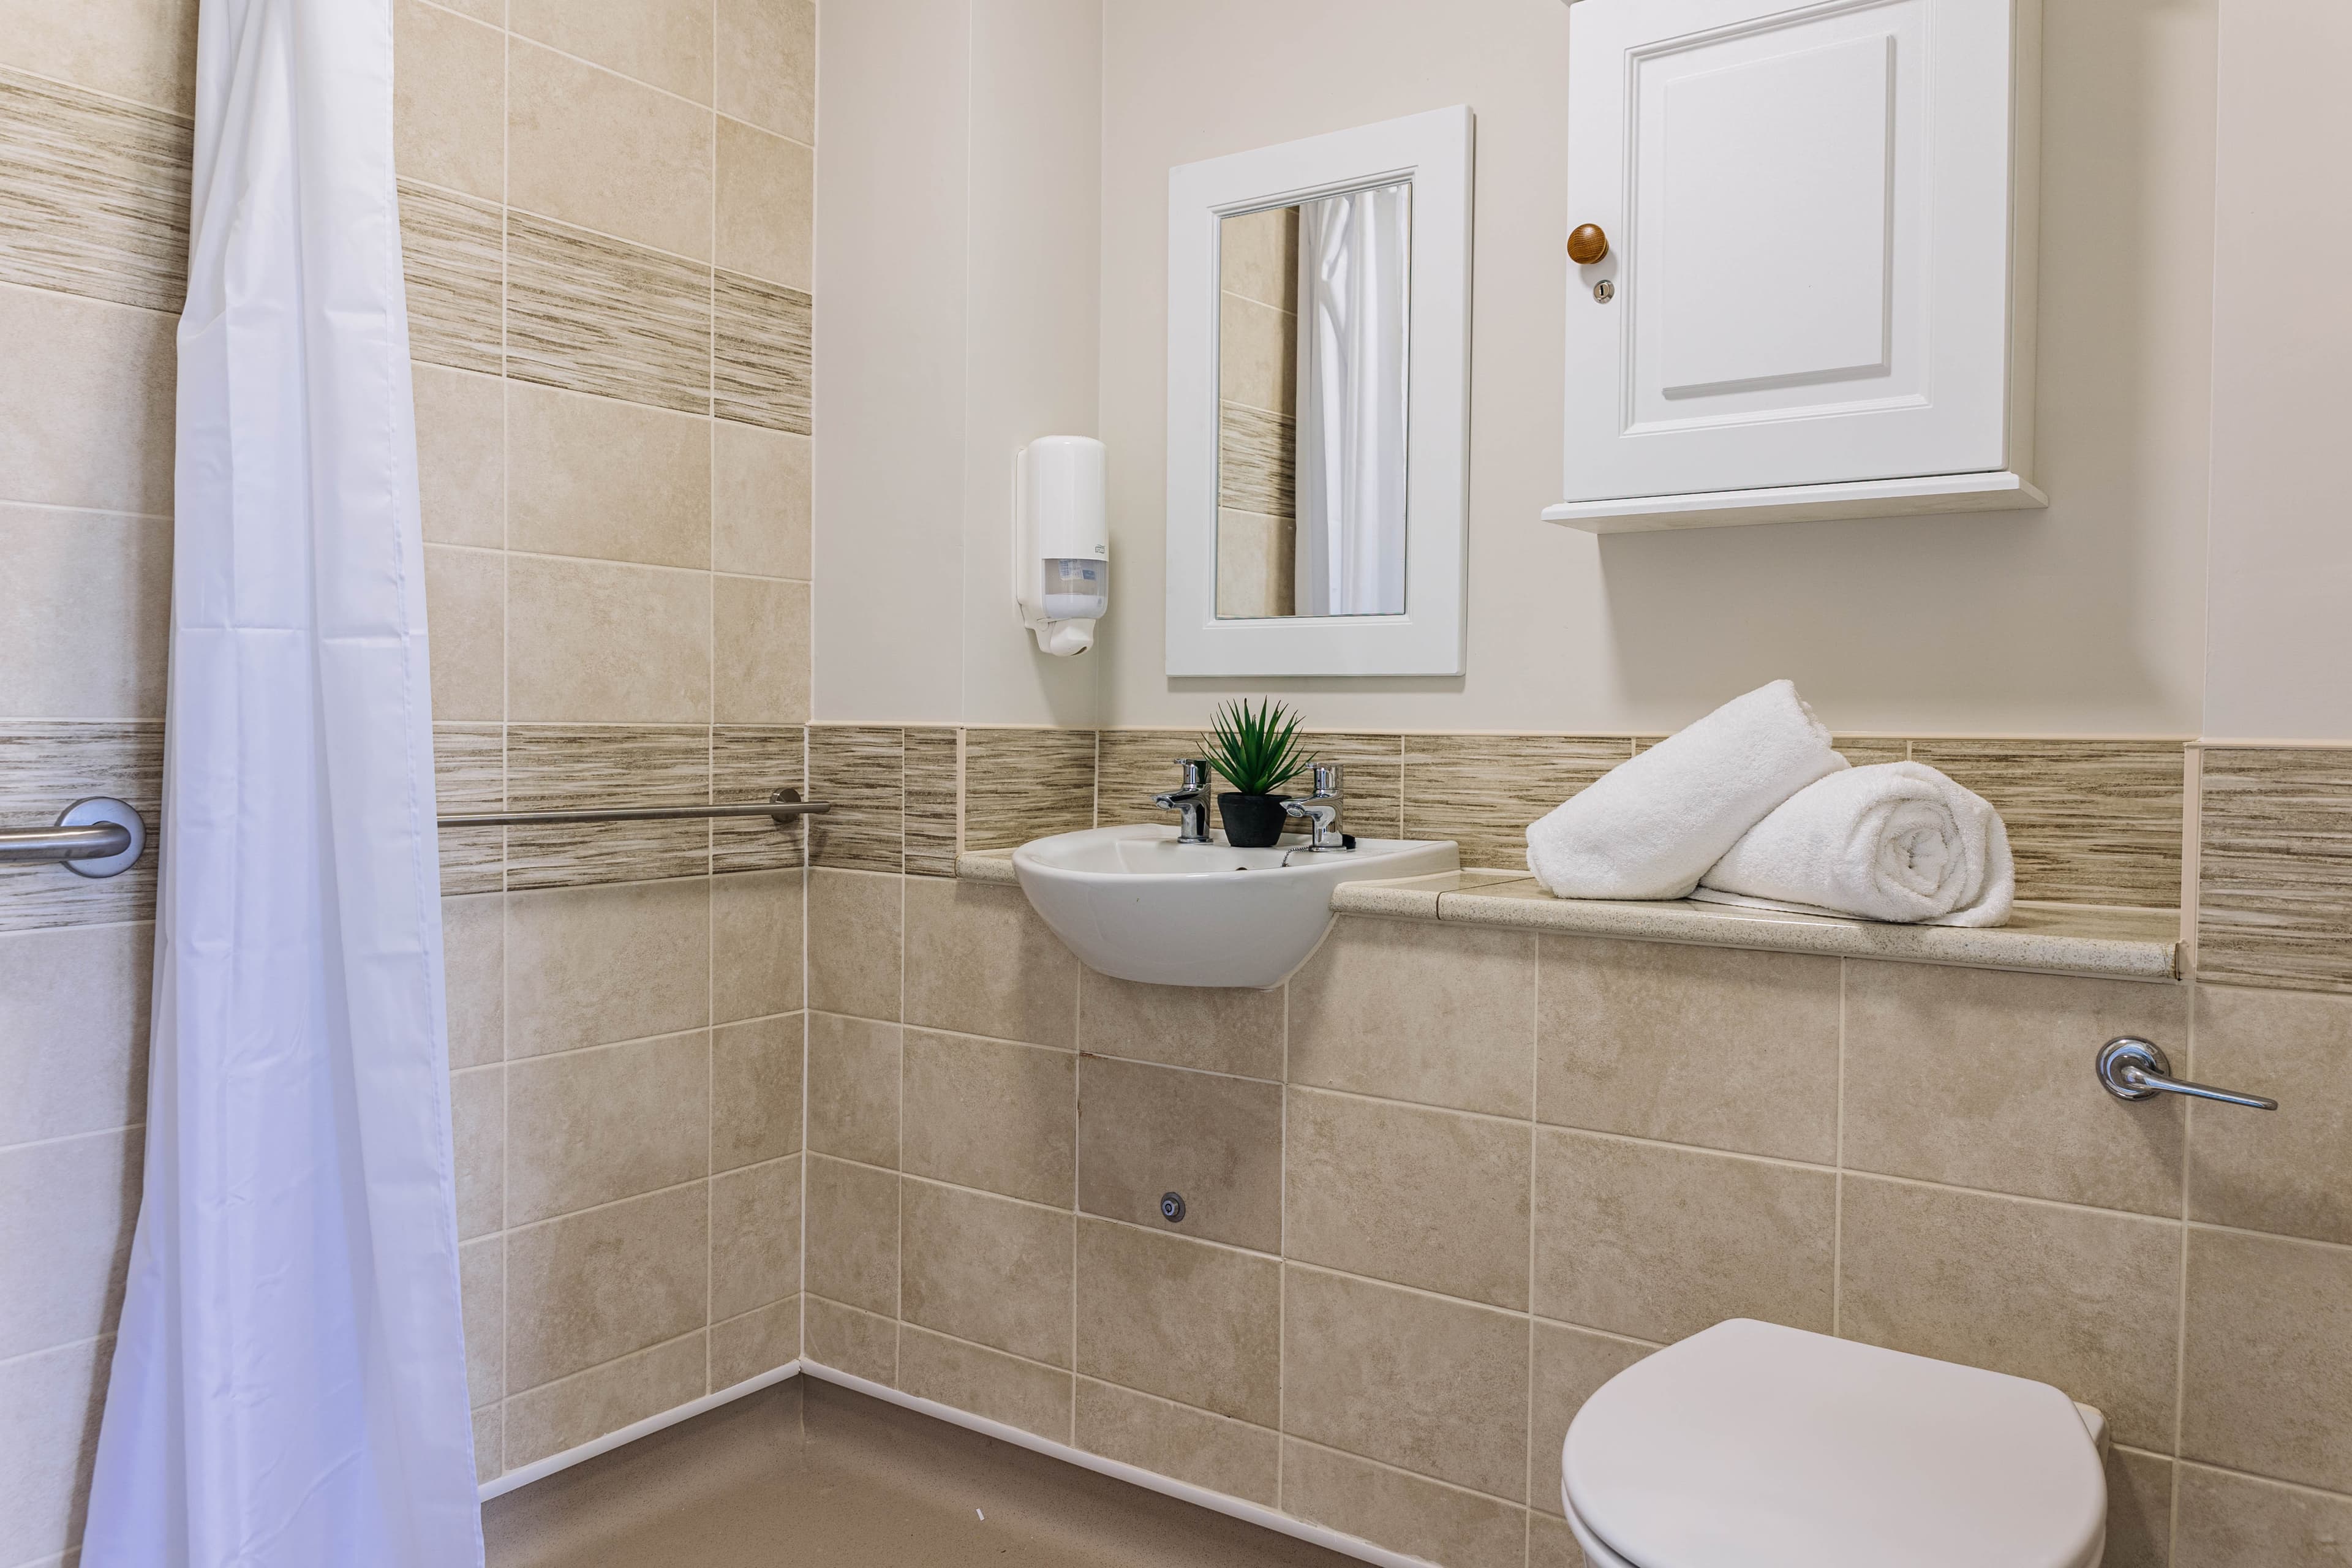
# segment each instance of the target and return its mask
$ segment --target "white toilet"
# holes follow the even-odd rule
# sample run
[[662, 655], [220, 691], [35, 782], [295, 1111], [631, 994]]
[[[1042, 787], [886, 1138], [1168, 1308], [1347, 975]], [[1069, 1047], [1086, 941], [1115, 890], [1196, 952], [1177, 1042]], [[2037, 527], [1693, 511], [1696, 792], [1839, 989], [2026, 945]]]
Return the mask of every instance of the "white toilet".
[[1650, 1356], [1611, 1379], [1580, 1410], [1564, 1438], [1562, 1501], [1573, 1531], [1593, 1568], [2096, 1568], [2105, 1548], [2104, 1417], [2045, 1384], [1756, 1321], [1732, 1319]]

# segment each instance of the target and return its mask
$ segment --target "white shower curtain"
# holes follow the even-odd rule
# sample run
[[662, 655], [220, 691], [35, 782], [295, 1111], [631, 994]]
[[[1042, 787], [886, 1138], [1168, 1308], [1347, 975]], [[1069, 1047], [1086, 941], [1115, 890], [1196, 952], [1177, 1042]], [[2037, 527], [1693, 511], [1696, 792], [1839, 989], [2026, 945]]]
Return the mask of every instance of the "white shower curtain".
[[422, 563], [407, 342], [392, 155], [393, 28], [389, 0], [202, 0], [188, 299], [180, 325], [175, 555], [145, 1187], [99, 1442], [82, 1568], [465, 1568], [481, 1563], [457, 1270]]
[[1401, 615], [1405, 609], [1406, 413], [1411, 184], [1398, 184], [1304, 203], [1300, 205], [1298, 351], [1295, 480], [1297, 541], [1294, 611], [1299, 616]]

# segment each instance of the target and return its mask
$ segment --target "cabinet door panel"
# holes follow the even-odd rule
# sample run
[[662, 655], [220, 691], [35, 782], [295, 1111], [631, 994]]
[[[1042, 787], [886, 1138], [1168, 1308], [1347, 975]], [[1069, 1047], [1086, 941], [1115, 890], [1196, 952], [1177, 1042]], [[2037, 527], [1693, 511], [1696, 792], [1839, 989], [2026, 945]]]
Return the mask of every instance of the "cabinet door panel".
[[[1571, 10], [1570, 219], [1608, 230], [1612, 253], [1570, 278], [1565, 495], [1571, 500], [1691, 493], [1996, 469], [2003, 465], [2009, 308], [2011, 18], [2006, 0], [1837, 0], [1792, 9], [1782, 0], [1584, 0]], [[1606, 279], [1614, 296], [1596, 301], [1592, 286]]]

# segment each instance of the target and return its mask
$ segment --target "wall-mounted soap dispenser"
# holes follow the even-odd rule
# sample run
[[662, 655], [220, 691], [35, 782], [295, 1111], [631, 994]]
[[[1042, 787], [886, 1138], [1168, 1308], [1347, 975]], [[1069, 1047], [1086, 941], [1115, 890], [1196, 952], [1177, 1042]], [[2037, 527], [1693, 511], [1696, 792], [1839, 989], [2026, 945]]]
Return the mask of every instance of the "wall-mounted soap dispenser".
[[1087, 437], [1043, 437], [1022, 448], [1015, 458], [1013, 569], [1014, 593], [1021, 622], [1034, 633], [1041, 650], [1058, 657], [1082, 653], [1092, 646], [1095, 624], [1108, 610], [1108, 542], [1104, 445]]

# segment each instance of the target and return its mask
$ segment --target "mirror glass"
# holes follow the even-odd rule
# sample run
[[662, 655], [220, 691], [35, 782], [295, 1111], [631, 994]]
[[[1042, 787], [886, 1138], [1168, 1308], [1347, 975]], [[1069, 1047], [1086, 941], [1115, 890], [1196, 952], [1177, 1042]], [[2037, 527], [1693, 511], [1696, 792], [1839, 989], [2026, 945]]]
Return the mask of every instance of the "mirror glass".
[[1217, 340], [1219, 412], [1215, 613], [1218, 619], [1398, 615], [1406, 611], [1407, 415], [1412, 184], [1406, 181], [1227, 216], [1221, 223]]

